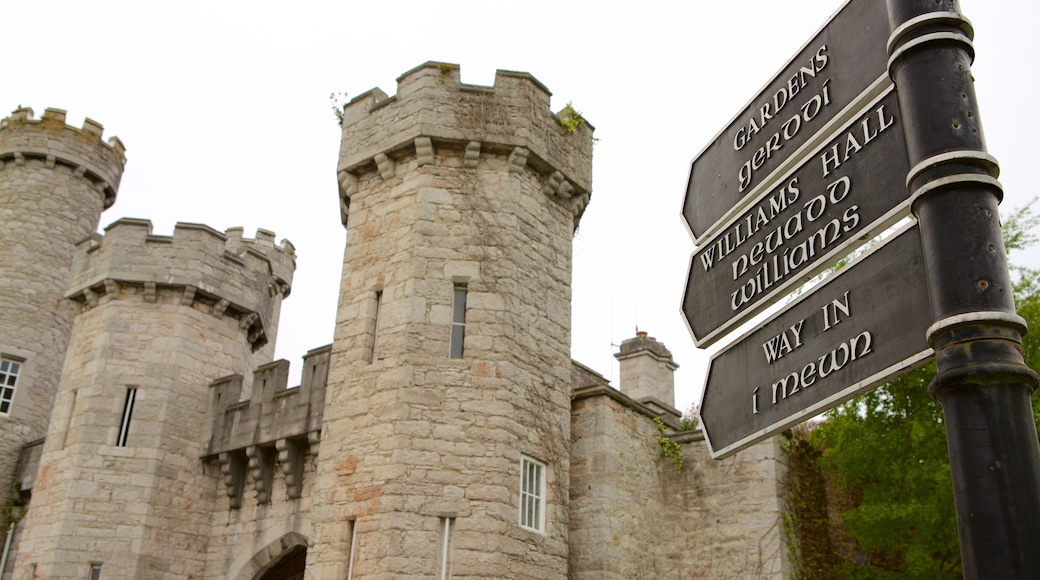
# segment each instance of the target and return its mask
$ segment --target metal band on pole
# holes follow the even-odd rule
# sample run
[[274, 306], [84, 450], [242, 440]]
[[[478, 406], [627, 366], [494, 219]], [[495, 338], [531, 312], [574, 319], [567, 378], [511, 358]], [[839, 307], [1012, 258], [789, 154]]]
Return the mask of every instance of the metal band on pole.
[[1040, 534], [1040, 446], [1029, 397], [1038, 384], [1038, 375], [1024, 364], [1021, 345], [1026, 323], [1016, 314], [997, 208], [1002, 196], [996, 161], [986, 153], [970, 69], [974, 54], [972, 25], [956, 11], [956, 2], [931, 0], [886, 0], [892, 33], [888, 43], [888, 69], [898, 95], [911, 168], [906, 181], [908, 190], [913, 192], [911, 208], [920, 225], [926, 277], [933, 321], [926, 336], [936, 355], [937, 375], [928, 390], [942, 405], [948, 445], [964, 577], [969, 578], [1040, 578], [1040, 552], [1034, 545]]

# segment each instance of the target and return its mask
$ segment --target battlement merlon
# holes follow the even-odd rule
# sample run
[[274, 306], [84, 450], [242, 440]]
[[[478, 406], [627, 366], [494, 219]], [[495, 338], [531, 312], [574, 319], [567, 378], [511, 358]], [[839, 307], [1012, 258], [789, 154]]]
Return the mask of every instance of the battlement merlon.
[[281, 439], [305, 438], [312, 446], [317, 444], [322, 422], [331, 352], [331, 344], [308, 351], [304, 357], [301, 381], [298, 387], [288, 388], [289, 363], [281, 359], [261, 366], [255, 370], [251, 397], [244, 401], [240, 400], [243, 382], [240, 374], [218, 379], [211, 384], [210, 413], [212, 428], [207, 435], [207, 446], [203, 457], [214, 457], [221, 453], [244, 449], [253, 445], [271, 446]]
[[414, 146], [417, 138], [430, 138], [433, 144], [449, 142], [465, 145], [477, 141], [482, 151], [500, 150], [507, 153], [519, 148], [527, 150], [526, 165], [541, 173], [549, 175], [559, 172], [562, 179], [569, 183], [573, 195], [580, 196], [591, 192], [593, 134], [594, 128], [583, 119], [566, 130], [559, 122], [566, 113], [555, 114], [550, 111], [550, 91], [529, 73], [497, 70], [493, 87], [461, 84], [459, 66], [428, 61], [398, 77], [398, 94], [389, 98], [378, 87], [355, 97], [344, 107], [341, 152], [337, 170], [343, 182], [342, 172], [355, 174], [377, 156]]
[[87, 117], [81, 129], [65, 124], [66, 112], [62, 109], [47, 108], [41, 119], [33, 119], [33, 109], [22, 106], [0, 121], [0, 169], [7, 163], [23, 164], [26, 158], [44, 159], [49, 165], [56, 163], [70, 167], [93, 183], [103, 197], [105, 209], [109, 208], [115, 201], [121, 177], [126, 161], [124, 144], [116, 137], [109, 138], [107, 143], [102, 140], [103, 126]]
[[229, 228], [225, 234], [201, 224], [177, 223], [172, 236], [153, 235], [150, 220], [123, 218], [109, 225], [104, 236], [94, 235], [80, 243], [74, 256], [70, 288], [65, 297], [90, 303], [110, 292], [111, 283], [146, 287], [153, 302], [156, 288], [173, 286], [185, 288], [185, 300], [208, 298], [214, 305], [214, 314], [239, 316], [256, 349], [267, 340], [266, 331], [275, 328], [278, 301], [289, 295], [295, 267], [295, 249], [287, 239], [275, 246], [273, 232], [258, 230], [256, 239], [242, 238], [242, 228]]

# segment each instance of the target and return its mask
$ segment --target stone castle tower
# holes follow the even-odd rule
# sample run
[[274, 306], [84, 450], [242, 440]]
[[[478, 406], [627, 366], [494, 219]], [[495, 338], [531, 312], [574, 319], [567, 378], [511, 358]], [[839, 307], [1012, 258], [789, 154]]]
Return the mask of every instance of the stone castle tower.
[[[529, 74], [498, 71], [493, 88], [461, 85], [457, 66], [429, 62], [400, 76], [394, 98], [375, 88], [346, 105], [338, 173], [347, 241], [315, 494], [315, 545], [308, 554], [308, 570], [317, 570], [315, 577], [390, 578], [444, 577], [447, 570], [471, 578], [560, 577], [566, 575], [567, 496], [570, 389], [570, 317], [571, 239], [591, 190], [592, 127], [577, 120], [569, 132], [549, 110], [549, 91]], [[529, 477], [526, 493], [516, 483]], [[517, 515], [527, 501], [531, 511]]]
[[205, 450], [202, 434], [210, 424], [207, 405], [210, 382], [217, 376], [244, 374], [272, 358], [281, 300], [289, 291], [296, 260], [292, 245], [285, 241], [276, 247], [273, 234], [260, 229], [255, 239], [243, 239], [240, 227], [222, 233], [197, 224], [178, 224], [172, 236], [151, 236], [151, 222], [124, 218], [107, 227], [105, 236], [93, 235], [78, 246], [67, 297], [79, 307], [33, 491], [33, 501], [20, 546], [19, 568], [29, 577], [80, 579], [93, 562], [104, 562], [106, 575], [121, 578], [157, 577], [160, 571], [173, 577], [199, 576], [203, 572], [209, 531], [204, 523], [214, 510], [215, 476], [198, 467]]
[[[76, 244], [96, 231], [102, 211], [114, 204], [125, 161], [123, 144], [115, 136], [103, 143], [101, 125], [88, 118], [80, 129], [65, 124], [65, 111], [47, 108], [41, 119], [35, 119], [32, 108], [19, 108], [0, 123], [0, 252], [0, 307], [0, 416], [4, 417], [0, 450], [0, 473], [12, 474], [23, 446], [45, 436], [73, 322], [74, 308], [65, 301]], [[0, 488], [0, 504], [13, 496], [5, 476]]]
[[[0, 580], [111, 578], [276, 580], [478, 578], [781, 577], [786, 567], [779, 490], [784, 468], [772, 441], [719, 463], [709, 460], [698, 431], [679, 432], [670, 351], [644, 332], [620, 345], [621, 389], [570, 358], [571, 242], [591, 192], [592, 127], [569, 107], [553, 115], [548, 90], [529, 74], [498, 71], [493, 88], [463, 85], [456, 65], [428, 62], [400, 76], [395, 97], [374, 88], [346, 104], [337, 176], [346, 243], [334, 342], [307, 352], [299, 386], [289, 386], [289, 362], [272, 360], [281, 302], [290, 292], [296, 259], [292, 244], [263, 229], [246, 239], [240, 227], [223, 231], [181, 222], [170, 236], [153, 235], [150, 221], [124, 218], [95, 234], [100, 212], [113, 201], [124, 161], [122, 143], [100, 141], [101, 127], [89, 119], [81, 130], [65, 126], [63, 112], [49, 109], [39, 122], [24, 108], [0, 125], [0, 308], [1, 381], [0, 390], [0, 477], [19, 483], [28, 511], [2, 511]], [[679, 456], [661, 457], [664, 438], [681, 445]]]

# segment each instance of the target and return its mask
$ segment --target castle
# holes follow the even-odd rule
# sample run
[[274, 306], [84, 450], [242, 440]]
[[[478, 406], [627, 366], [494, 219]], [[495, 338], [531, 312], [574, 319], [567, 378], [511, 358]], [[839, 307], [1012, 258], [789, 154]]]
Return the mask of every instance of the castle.
[[96, 235], [102, 211], [115, 201], [125, 160], [125, 146], [92, 120], [72, 128], [61, 111], [20, 108], [0, 123], [0, 461], [4, 532], [0, 579], [288, 579], [421, 578], [775, 578], [788, 573], [782, 509], [783, 455], [773, 440], [721, 461], [710, 460], [698, 430], [680, 432], [672, 376], [676, 365], [666, 347], [642, 332], [620, 345], [621, 390], [570, 358], [571, 243], [591, 193], [592, 127], [573, 111], [550, 112], [548, 89], [527, 73], [498, 71], [493, 87], [463, 85], [456, 65], [428, 62], [400, 76], [395, 97], [374, 89], [351, 100], [342, 111], [343, 136], [337, 172], [342, 223], [347, 232], [334, 343], [308, 352], [299, 386], [290, 386], [287, 361], [272, 361], [281, 302], [291, 292], [296, 249], [265, 229], [248, 239], [239, 227], [223, 231], [181, 222], [170, 237], [153, 235], [148, 220], [120, 218]]

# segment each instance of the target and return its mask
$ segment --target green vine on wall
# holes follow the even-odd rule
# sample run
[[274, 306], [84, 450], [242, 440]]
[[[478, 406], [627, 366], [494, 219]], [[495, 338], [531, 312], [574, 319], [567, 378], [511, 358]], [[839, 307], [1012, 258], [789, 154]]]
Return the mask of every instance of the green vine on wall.
[[337, 93], [334, 92], [330, 94], [331, 107], [339, 126], [343, 127], [344, 117], [344, 113], [347, 102], [346, 98], [348, 94], [343, 92]]
[[663, 421], [658, 417], [653, 417], [652, 419], [661, 435], [658, 440], [660, 448], [660, 456], [669, 458], [672, 464], [676, 466], [677, 474], [681, 475], [684, 468], [684, 458], [679, 444], [671, 440], [666, 434], [666, 427]]
[[21, 498], [21, 485], [17, 481], [14, 486], [15, 490], [14, 498], [7, 501], [0, 505], [0, 526], [6, 533], [11, 530], [25, 517], [27, 510], [25, 507], [25, 503]]
[[810, 580], [840, 577], [839, 557], [837, 549], [831, 538], [830, 523], [825, 479], [818, 462], [822, 452], [809, 441], [808, 429], [804, 425], [783, 433], [781, 443], [788, 457], [788, 469], [785, 476], [784, 489], [788, 492], [784, 502], [783, 522], [789, 558], [792, 566], [792, 577], [801, 580]]
[[444, 84], [446, 76], [454, 67], [450, 64], [444, 63], [440, 63], [437, 67], [440, 74], [436, 82], [439, 84]]
[[556, 121], [566, 134], [574, 134], [581, 125], [586, 124], [580, 112], [575, 109], [570, 101], [568, 102], [560, 113], [556, 117]]

